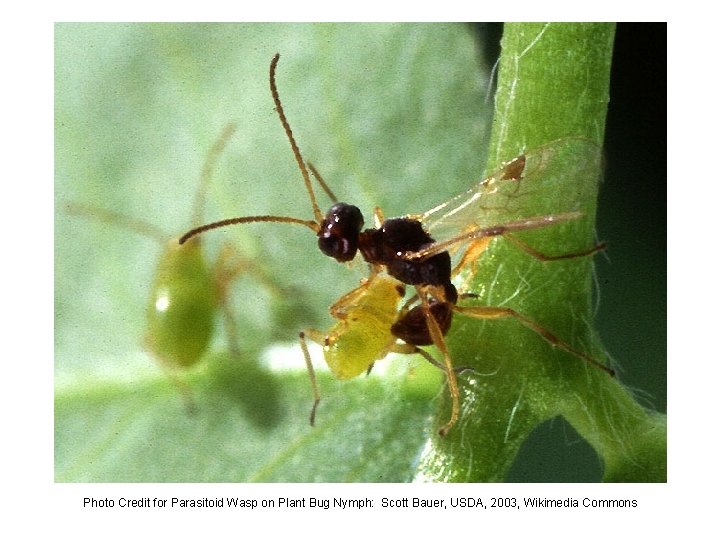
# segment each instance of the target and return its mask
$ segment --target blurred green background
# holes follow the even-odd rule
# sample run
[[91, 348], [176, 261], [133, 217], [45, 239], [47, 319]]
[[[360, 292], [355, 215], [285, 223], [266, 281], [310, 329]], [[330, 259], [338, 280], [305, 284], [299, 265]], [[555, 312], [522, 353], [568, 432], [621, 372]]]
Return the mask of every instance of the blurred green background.
[[[280, 51], [277, 86], [304, 157], [315, 163], [338, 196], [368, 212], [377, 204], [390, 216], [424, 210], [464, 189], [482, 176], [491, 109], [488, 82], [501, 30], [500, 25], [160, 24], [57, 24], [56, 29], [56, 219], [55, 223], [56, 479], [60, 481], [209, 480], [408, 481], [427, 434], [438, 380], [414, 385], [405, 374], [343, 383], [322, 380], [324, 426], [308, 437], [309, 386], [298, 349], [280, 353], [297, 370], [273, 372], [263, 363], [268, 343], [294, 343], [300, 327], [328, 328], [327, 307], [365, 273], [361, 264], [346, 270], [316, 252], [311, 233], [298, 227], [260, 224], [219, 231], [205, 239], [211, 258], [227, 240], [291, 292], [277, 299], [248, 275], [237, 281], [231, 297], [240, 328], [245, 362], [240, 366], [226, 358], [221, 331], [206, 362], [188, 376], [202, 406], [197, 418], [183, 414], [174, 388], [142, 349], [144, 311], [160, 247], [153, 241], [114, 227], [64, 214], [64, 204], [72, 201], [95, 205], [147, 220], [174, 236], [190, 226], [192, 201], [206, 153], [227, 122], [236, 121], [239, 127], [218, 165], [208, 193], [205, 220], [249, 214], [311, 215], [297, 168], [273, 108], [267, 81], [270, 57]], [[665, 411], [665, 269], [664, 50], [665, 26], [647, 25], [630, 29], [618, 28], [608, 128], [607, 173], [600, 197], [598, 237], [609, 241], [608, 259], [596, 257], [599, 288], [598, 326], [602, 339], [622, 370], [620, 378], [656, 409]], [[510, 481], [592, 481], [600, 478], [600, 466], [592, 450], [560, 419], [541, 426], [524, 447]]]

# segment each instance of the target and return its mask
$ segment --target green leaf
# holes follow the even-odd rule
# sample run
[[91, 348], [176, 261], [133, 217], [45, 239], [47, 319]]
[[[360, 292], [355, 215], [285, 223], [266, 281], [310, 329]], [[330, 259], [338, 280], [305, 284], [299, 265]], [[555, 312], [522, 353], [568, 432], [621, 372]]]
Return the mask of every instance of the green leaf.
[[378, 377], [347, 383], [336, 389], [337, 382], [325, 375], [320, 381], [325, 397], [315, 429], [307, 425], [311, 394], [306, 373], [274, 373], [244, 358], [242, 363], [221, 353], [205, 360], [210, 367], [191, 381], [198, 410], [190, 415], [183, 409], [175, 389], [163, 379], [123, 385], [98, 384], [94, 389], [79, 387], [60, 393], [56, 400], [56, 481], [172, 482], [396, 482], [409, 481], [414, 473], [413, 461], [426, 436], [431, 405], [427, 395], [416, 391], [394, 378], [385, 379]]
[[[442, 388], [440, 372], [419, 358], [395, 357], [379, 363], [370, 376], [343, 383], [320, 373], [321, 401], [314, 429], [307, 423], [313, 397], [296, 337], [303, 327], [330, 328], [329, 306], [367, 274], [364, 265], [341, 266], [321, 255], [309, 230], [288, 225], [258, 224], [213, 232], [202, 239], [210, 262], [226, 242], [255, 266], [235, 282], [229, 297], [238, 328], [241, 357], [233, 367], [219, 316], [211, 355], [180, 377], [191, 389], [197, 412], [188, 416], [176, 387], [143, 348], [146, 303], [162, 248], [157, 242], [111, 224], [65, 214], [67, 202], [92, 205], [149, 221], [172, 237], [191, 227], [193, 201], [206, 154], [229, 120], [239, 127], [220, 159], [210, 184], [204, 218], [208, 221], [239, 215], [274, 214], [313, 217], [290, 147], [275, 113], [267, 79], [271, 56], [281, 53], [276, 80], [286, 113], [305, 158], [313, 162], [341, 198], [359, 205], [369, 218], [373, 205], [381, 205], [389, 216], [429, 207], [481, 174], [487, 121], [483, 121], [486, 79], [479, 73], [471, 27], [463, 25], [307, 25], [57, 24], [56, 29], [56, 384], [55, 419], [56, 479], [64, 481], [409, 481], [432, 428], [430, 424]], [[321, 351], [312, 349], [316, 367], [323, 365]], [[274, 285], [263, 284], [257, 273], [267, 275]]]

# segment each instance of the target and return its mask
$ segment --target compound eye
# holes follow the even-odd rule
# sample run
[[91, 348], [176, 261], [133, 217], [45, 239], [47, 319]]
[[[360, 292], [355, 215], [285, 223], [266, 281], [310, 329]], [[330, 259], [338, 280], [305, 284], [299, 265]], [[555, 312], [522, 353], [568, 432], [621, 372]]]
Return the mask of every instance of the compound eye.
[[364, 223], [362, 215], [357, 207], [343, 203], [337, 203], [328, 211], [318, 233], [318, 246], [323, 253], [341, 262], [351, 261], [357, 253], [360, 231]]
[[340, 262], [347, 262], [353, 259], [357, 251], [357, 242], [353, 245], [347, 240], [349, 239], [334, 235], [332, 230], [318, 236], [318, 245], [320, 249], [324, 254], [333, 258]]

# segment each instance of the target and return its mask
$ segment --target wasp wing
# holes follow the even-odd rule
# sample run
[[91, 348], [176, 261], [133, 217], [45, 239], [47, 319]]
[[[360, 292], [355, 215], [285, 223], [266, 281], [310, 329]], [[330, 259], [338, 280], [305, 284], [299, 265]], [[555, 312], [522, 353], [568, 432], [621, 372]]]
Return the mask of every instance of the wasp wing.
[[469, 190], [454, 197], [421, 214], [410, 216], [421, 221], [428, 232], [440, 243], [459, 236], [467, 237], [472, 235], [472, 231], [492, 231], [506, 224], [523, 222], [543, 224], [553, 222], [553, 215], [563, 220], [589, 214], [593, 205], [600, 174], [601, 148], [592, 141], [576, 138], [567, 138], [554, 141], [526, 152], [507, 162]]

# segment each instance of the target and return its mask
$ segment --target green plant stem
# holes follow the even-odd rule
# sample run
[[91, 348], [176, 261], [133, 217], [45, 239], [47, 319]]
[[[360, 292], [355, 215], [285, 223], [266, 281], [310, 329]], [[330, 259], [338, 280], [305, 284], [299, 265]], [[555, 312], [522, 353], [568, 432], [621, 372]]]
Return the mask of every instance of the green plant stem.
[[[477, 375], [466, 377], [463, 383], [463, 409], [460, 422], [446, 439], [434, 438], [421, 463], [418, 478], [439, 481], [498, 481], [504, 479], [523, 441], [540, 422], [561, 415], [594, 447], [604, 464], [606, 481], [666, 481], [666, 424], [664, 416], [643, 409], [617, 380], [572, 356], [553, 349], [537, 335], [513, 321], [468, 321], [457, 318], [448, 340], [455, 363], [474, 366]], [[490, 146], [488, 172], [522, 152], [562, 138], [576, 138], [603, 145], [614, 28], [612, 24], [567, 24], [506, 24], [503, 38], [493, 128]], [[592, 267], [590, 258], [545, 263], [535, 260], [504, 242], [496, 241], [482, 259], [482, 268], [473, 275], [470, 286], [484, 305], [504, 303], [536, 321], [577, 348], [606, 363], [607, 356], [592, 327]], [[593, 244], [597, 181], [591, 178], [593, 184], [585, 202], [583, 218], [567, 227], [552, 227], [528, 236], [528, 242], [545, 253], [565, 253]], [[532, 195], [551, 205], [555, 193]], [[568, 178], [569, 185], [587, 185], [588, 178]], [[439, 415], [442, 420], [448, 413], [447, 402]], [[600, 175], [598, 158], [593, 175]]]

